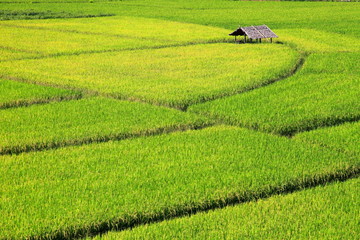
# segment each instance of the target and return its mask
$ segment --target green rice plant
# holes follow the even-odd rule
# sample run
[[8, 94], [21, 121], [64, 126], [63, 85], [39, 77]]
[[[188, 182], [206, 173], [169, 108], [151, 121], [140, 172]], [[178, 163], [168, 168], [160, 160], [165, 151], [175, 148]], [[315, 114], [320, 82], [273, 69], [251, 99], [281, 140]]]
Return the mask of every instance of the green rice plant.
[[189, 112], [200, 113], [218, 119], [227, 123], [278, 134], [287, 135], [291, 135], [297, 132], [309, 130], [319, 127], [334, 125], [347, 121], [359, 119], [360, 115], [359, 88], [360, 90], [359, 62], [355, 60], [360, 57], [360, 53], [333, 53], [331, 54], [313, 54], [306, 61], [302, 69], [294, 76], [271, 85], [250, 92], [197, 105], [190, 107]]
[[338, 126], [320, 129], [308, 132], [301, 133], [295, 136], [294, 139], [315, 144], [322, 146], [328, 147], [333, 149], [345, 152], [349, 154], [357, 154], [359, 157], [360, 149], [360, 122], [353, 123], [348, 123]]
[[224, 209], [201, 213], [192, 216], [141, 226], [122, 232], [111, 232], [92, 239], [99, 240], [132, 239], [340, 239], [356, 239], [360, 232], [358, 222], [360, 199], [359, 194], [360, 178], [328, 185], [305, 190], [291, 194], [275, 196], [268, 199], [246, 203], [236, 206], [227, 207]]
[[5, 62], [0, 64], [0, 75], [30, 81], [71, 88], [95, 91], [101, 94], [123, 99], [139, 100], [183, 109], [192, 104], [252, 89], [274, 81], [291, 73], [298, 62], [298, 53], [284, 46], [275, 44], [251, 45], [227, 44], [221, 43], [171, 48], [141, 50], [117, 53], [106, 53], [75, 56], [63, 56], [52, 60], [46, 59], [41, 59]]
[[75, 91], [59, 89], [55, 88], [23, 83], [13, 81], [0, 79], [0, 109], [28, 105], [38, 103], [68, 99], [79, 98], [83, 95], [80, 93]]
[[0, 121], [0, 154], [9, 153], [14, 153], [56, 147], [100, 141], [105, 141], [113, 139], [120, 139], [133, 136], [159, 133], [204, 126], [210, 123], [200, 117], [161, 107], [157, 107], [141, 103], [118, 101], [118, 100], [102, 98], [92, 98], [73, 101], [51, 103], [44, 105], [36, 105], [29, 107], [4, 110], [0, 111], [1, 118]]
[[143, 223], [230, 204], [262, 198], [278, 193], [291, 191], [339, 178], [348, 177], [360, 171], [359, 160], [334, 151], [285, 138], [233, 127], [218, 126], [201, 130], [174, 133], [166, 135], [63, 148], [47, 151], [8, 156], [0, 156], [0, 186], [1, 192], [0, 205], [0, 238], [18, 239], [23, 238], [73, 238], [98, 233], [105, 230], [127, 227], [135, 223]]

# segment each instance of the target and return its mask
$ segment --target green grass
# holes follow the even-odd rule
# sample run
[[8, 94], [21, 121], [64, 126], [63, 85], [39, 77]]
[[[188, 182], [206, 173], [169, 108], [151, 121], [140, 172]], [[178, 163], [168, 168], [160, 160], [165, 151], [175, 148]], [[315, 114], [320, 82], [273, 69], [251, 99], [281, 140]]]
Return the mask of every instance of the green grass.
[[141, 103], [127, 102], [103, 98], [86, 99], [32, 106], [25, 108], [20, 108], [4, 110], [0, 111], [2, 117], [0, 121], [0, 154], [9, 153], [15, 153], [47, 148], [115, 139], [120, 139], [133, 136], [152, 134], [197, 127], [202, 127], [209, 122], [199, 117], [174, 110], [161, 107], [157, 107]]
[[280, 192], [303, 187], [344, 175], [359, 171], [359, 160], [336, 152], [284, 138], [233, 127], [214, 127], [202, 130], [114, 142], [95, 144], [10, 156], [0, 156], [1, 167], [0, 172], [1, 205], [0, 214], [0, 238], [55, 237], [64, 237], [71, 238], [117, 227], [128, 226], [135, 222], [145, 222], [166, 217], [175, 216], [184, 212], [225, 205], [232, 201], [246, 201]]
[[0, 109], [5, 108], [21, 106], [28, 105], [32, 104], [66, 99], [79, 98], [81, 97], [81, 93], [73, 91], [54, 88], [30, 84], [23, 83], [7, 80], [0, 79]]
[[189, 109], [191, 112], [200, 113], [223, 121], [232, 124], [259, 130], [278, 134], [291, 135], [297, 132], [309, 130], [319, 127], [337, 124], [350, 120], [359, 119], [360, 115], [359, 89], [360, 87], [359, 60], [360, 54], [348, 53], [332, 53], [330, 54], [313, 54], [306, 61], [300, 72], [292, 77], [278, 82], [274, 84], [246, 93], [193, 106]]
[[6, 62], [0, 64], [0, 75], [13, 77], [30, 81], [62, 86], [69, 88], [90, 90], [122, 99], [133, 99], [180, 108], [184, 108], [190, 104], [196, 103], [258, 87], [290, 73], [298, 60], [298, 53], [284, 46], [276, 44], [251, 45], [227, 44], [206, 44], [201, 45], [171, 48], [132, 51], [117, 53], [108, 53], [74, 56], [63, 56], [52, 60], [42, 59]]
[[129, 17], [104, 17], [102, 18], [53, 19], [49, 20], [13, 21], [0, 21], [0, 47], [20, 51], [36, 54], [37, 56], [48, 55], [76, 54], [86, 52], [94, 52], [124, 50], [188, 44], [192, 44], [197, 42], [220, 41], [227, 37], [227, 31], [223, 29], [198, 25], [173, 22], [160, 20]]
[[331, 148], [337, 150], [345, 152], [349, 154], [357, 154], [359, 157], [360, 151], [360, 122], [353, 123], [348, 123], [338, 126], [331, 127], [327, 128], [324, 128], [313, 131], [301, 133], [295, 136], [295, 139]]
[[250, 239], [355, 239], [360, 232], [358, 222], [360, 198], [358, 193], [360, 189], [360, 179], [358, 178], [346, 182], [338, 183], [306, 190], [283, 196], [277, 196], [255, 202], [251, 202], [232, 207], [198, 214], [191, 216], [138, 227], [122, 232], [111, 232], [93, 239], [98, 240], [129, 239]]

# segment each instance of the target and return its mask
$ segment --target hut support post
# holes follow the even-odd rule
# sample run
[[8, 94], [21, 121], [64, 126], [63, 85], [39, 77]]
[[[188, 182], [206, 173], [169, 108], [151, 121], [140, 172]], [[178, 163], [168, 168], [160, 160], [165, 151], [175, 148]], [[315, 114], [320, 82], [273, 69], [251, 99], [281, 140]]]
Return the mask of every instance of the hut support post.
[[272, 38], [270, 38], [270, 42], [272, 43]]

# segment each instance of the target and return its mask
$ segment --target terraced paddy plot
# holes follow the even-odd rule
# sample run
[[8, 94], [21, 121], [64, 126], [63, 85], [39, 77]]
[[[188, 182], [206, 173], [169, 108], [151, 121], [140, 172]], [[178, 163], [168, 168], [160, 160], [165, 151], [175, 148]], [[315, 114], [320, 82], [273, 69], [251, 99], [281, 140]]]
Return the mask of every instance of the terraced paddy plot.
[[37, 103], [66, 99], [79, 98], [81, 97], [81, 93], [75, 91], [59, 89], [55, 88], [23, 83], [7, 80], [0, 79], [0, 109], [5, 108], [27, 105]]
[[180, 108], [184, 108], [190, 104], [200, 102], [218, 97], [243, 91], [263, 85], [290, 73], [298, 60], [298, 54], [287, 47], [275, 44], [252, 45], [224, 44], [201, 45], [151, 50], [141, 50], [128, 52], [93, 54], [77, 56], [69, 56], [59, 57], [50, 61], [43, 59], [20, 61], [0, 64], [0, 75], [4, 75], [36, 82], [90, 90], [122, 99], [133, 99]]
[[328, 147], [332, 149], [343, 151], [349, 154], [357, 154], [359, 157], [360, 151], [360, 122], [356, 122], [352, 123], [348, 123], [338, 126], [331, 127], [327, 128], [323, 128], [321, 129], [308, 132], [301, 133], [295, 136], [295, 139], [319, 145]]
[[300, 72], [292, 77], [278, 82], [269, 86], [239, 95], [221, 99], [194, 106], [189, 109], [192, 112], [204, 114], [213, 118], [220, 119], [228, 123], [273, 133], [289, 135], [302, 131], [313, 129], [319, 127], [332, 125], [359, 118], [360, 114], [359, 90], [360, 88], [359, 61], [353, 60], [360, 57], [359, 53], [333, 53], [329, 54], [315, 54], [310, 56]]
[[52, 19], [32, 21], [7, 21], [2, 24], [7, 25], [45, 30], [82, 33], [89, 34], [97, 34], [97, 36], [109, 36], [126, 38], [134, 40], [149, 40], [161, 42], [162, 44], [177, 43], [192, 43], [197, 42], [220, 41], [226, 39], [232, 39], [228, 37], [228, 30], [220, 28], [188, 23], [184, 23], [173, 21], [169, 21], [157, 19], [147, 18], [129, 17], [126, 16], [122, 17], [83, 18], [67, 20], [69, 19]]
[[278, 196], [256, 202], [252, 202], [207, 213], [202, 213], [187, 217], [138, 227], [128, 231], [118, 232], [111, 232], [102, 236], [95, 237], [94, 240], [133, 239], [245, 239], [249, 238], [254, 239], [355, 239], [359, 232], [358, 222], [360, 199], [358, 192], [360, 191], [360, 179], [358, 178], [341, 183], [336, 183], [283, 196]]
[[196, 127], [201, 127], [207, 124], [207, 121], [200, 117], [161, 107], [156, 107], [145, 104], [120, 101], [112, 99], [97, 98], [72, 101], [33, 106], [26, 108], [21, 108], [5, 110], [1, 110], [0, 129], [0, 153], [15, 153], [26, 151], [77, 144], [115, 139], [120, 139], [133, 136], [151, 134]]
[[196, 131], [191, 131], [122, 141], [63, 148], [48, 151], [9, 156], [0, 156], [0, 188], [2, 192], [0, 214], [0, 238], [17, 238], [40, 237], [56, 238], [81, 236], [104, 229], [125, 226], [137, 221], [144, 222], [196, 209], [218, 206], [234, 201], [244, 201], [295, 188], [353, 173], [359, 170], [359, 160], [334, 151], [283, 138], [233, 127], [225, 127], [219, 126]]

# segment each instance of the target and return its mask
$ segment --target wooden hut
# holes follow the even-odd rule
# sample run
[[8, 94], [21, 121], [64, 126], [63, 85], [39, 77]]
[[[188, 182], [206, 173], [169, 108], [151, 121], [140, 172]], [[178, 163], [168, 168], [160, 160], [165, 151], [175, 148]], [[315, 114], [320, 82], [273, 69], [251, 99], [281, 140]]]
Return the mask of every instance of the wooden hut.
[[270, 28], [265, 25], [261, 25], [257, 26], [241, 27], [240, 27], [236, 30], [228, 35], [233, 36], [235, 36], [235, 43], [236, 41], [236, 37], [239, 36], [244, 36], [244, 42], [247, 42], [247, 38], [251, 41], [254, 39], [261, 42], [261, 39], [264, 39], [269, 38], [272, 43], [272, 38], [278, 38], [278, 37]]

